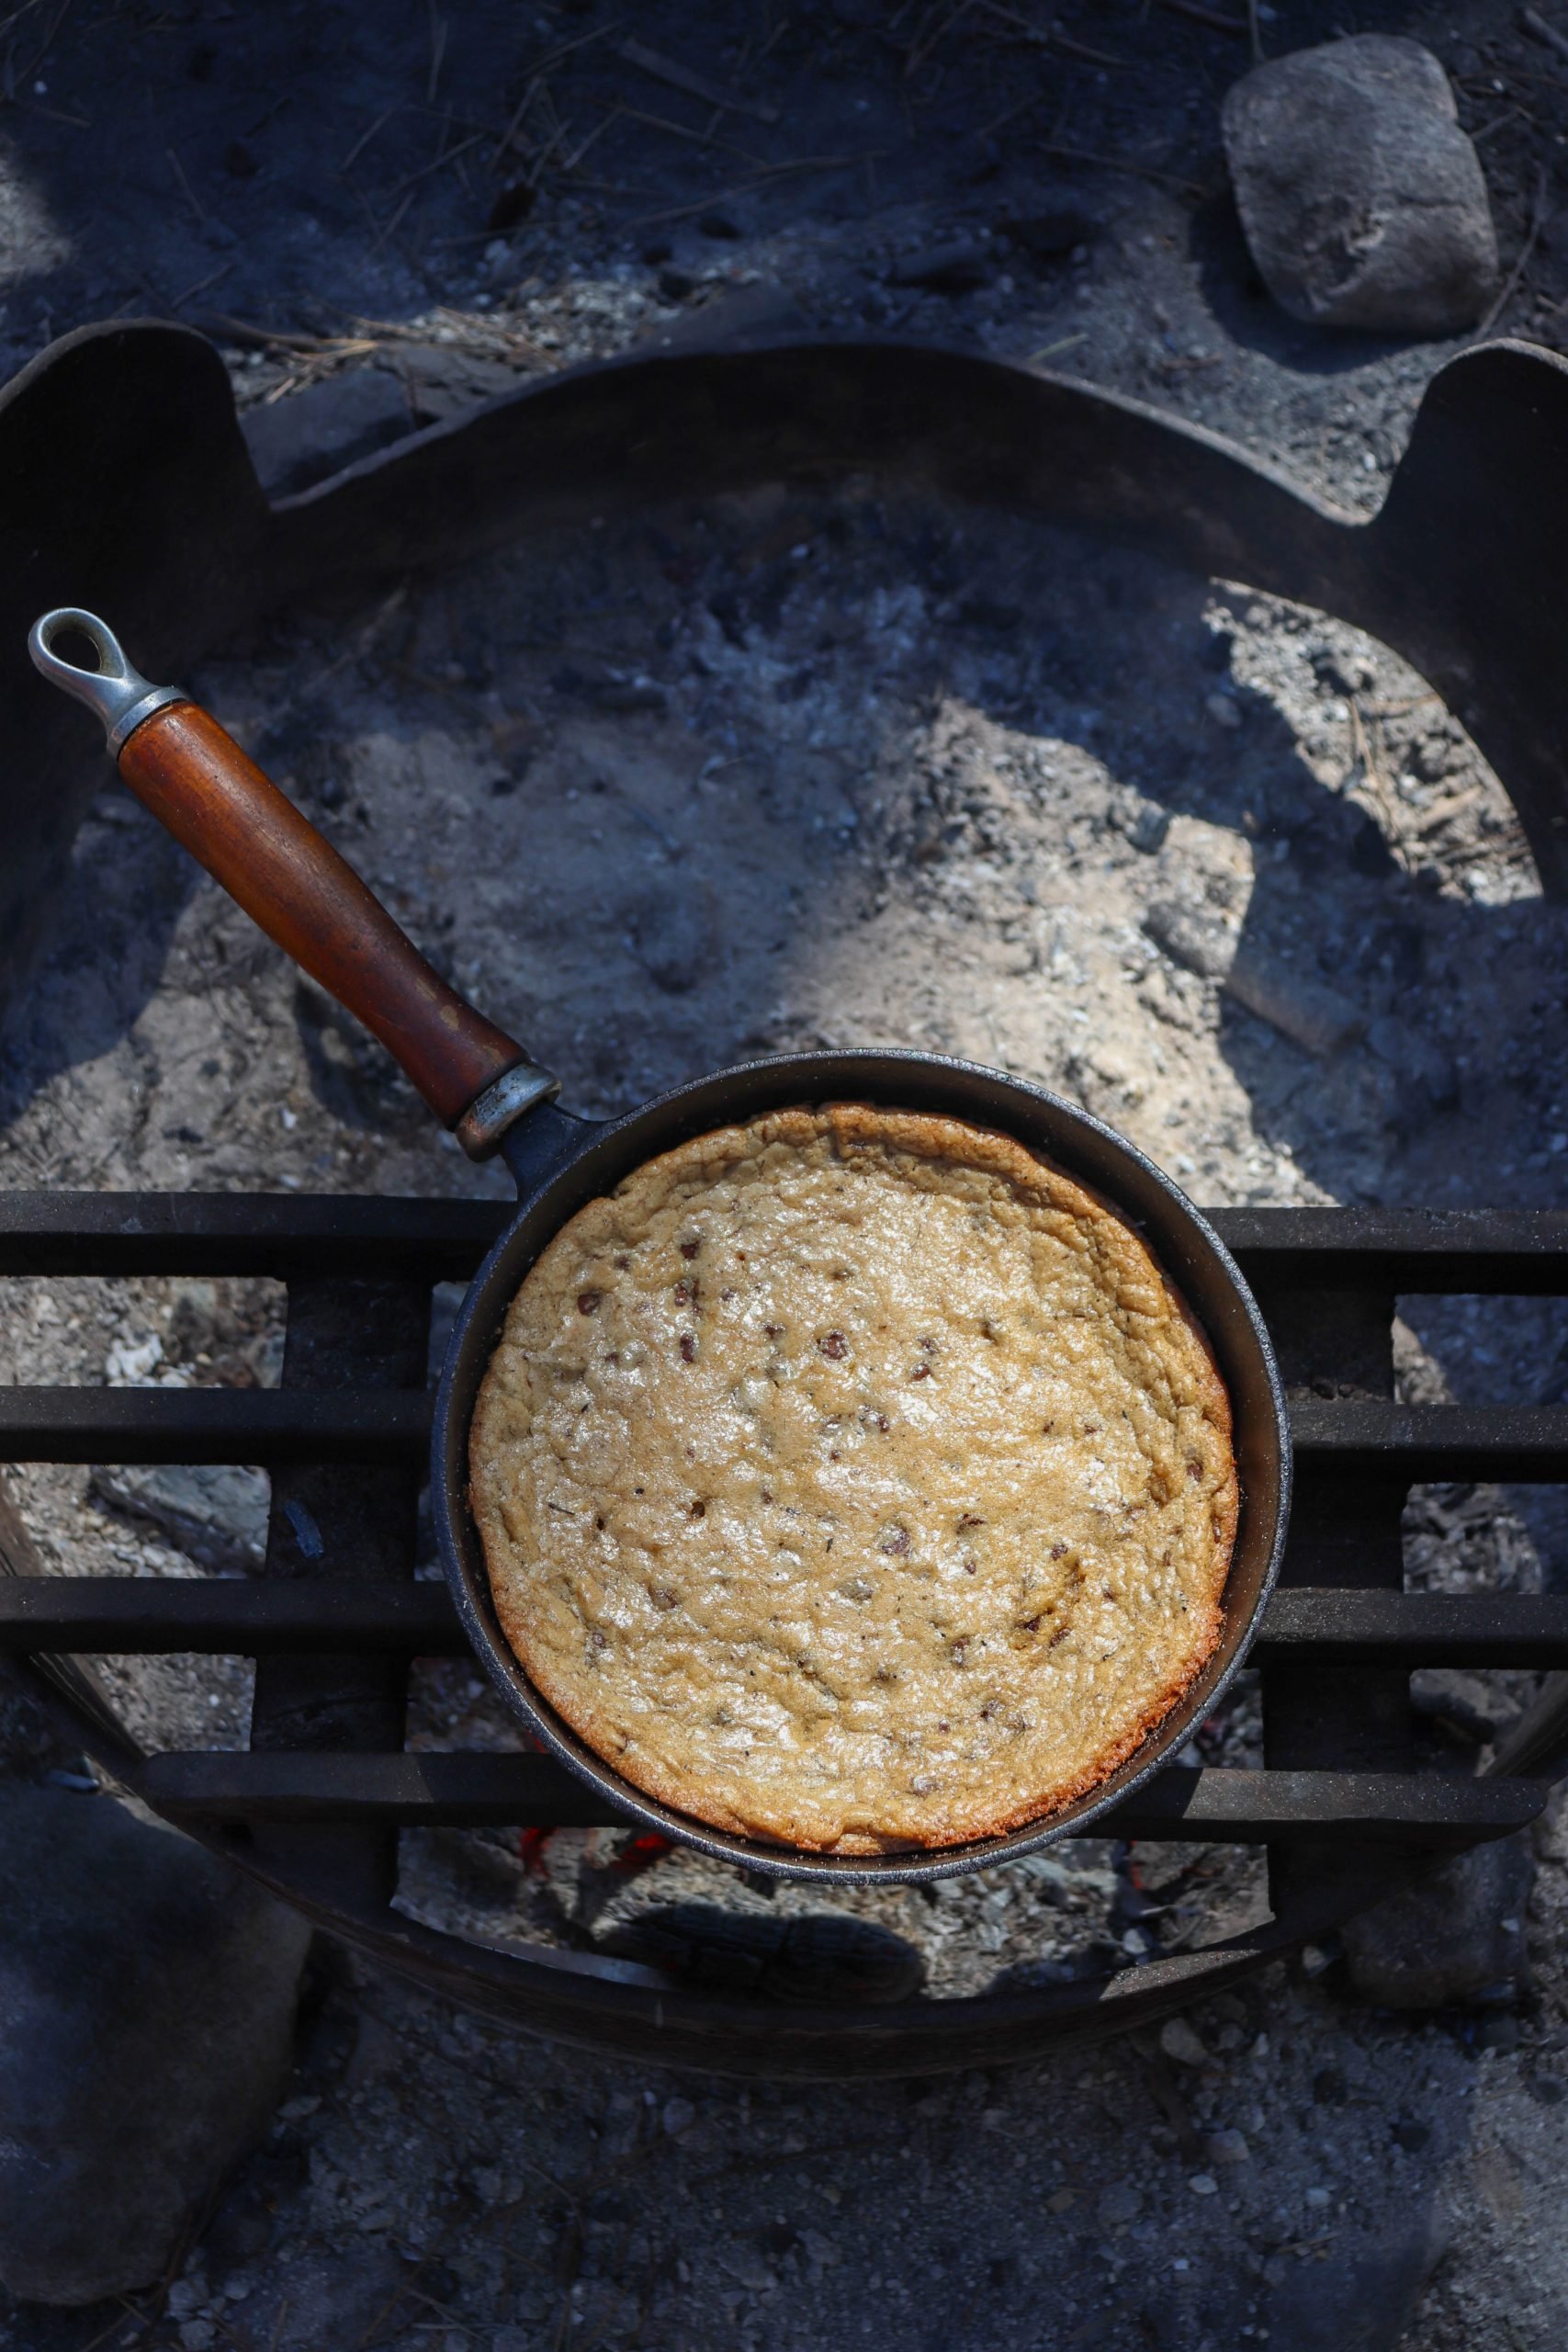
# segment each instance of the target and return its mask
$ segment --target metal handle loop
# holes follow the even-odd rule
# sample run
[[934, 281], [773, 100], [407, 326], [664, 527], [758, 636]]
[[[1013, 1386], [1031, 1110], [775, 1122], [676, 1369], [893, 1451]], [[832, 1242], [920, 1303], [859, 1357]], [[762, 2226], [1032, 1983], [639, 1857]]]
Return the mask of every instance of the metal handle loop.
[[[100, 617], [81, 608], [54, 608], [36, 620], [28, 635], [28, 651], [35, 666], [44, 677], [92, 710], [104, 724], [109, 752], [116, 757], [130, 733], [158, 708], [190, 697], [180, 687], [155, 687], [131, 665], [116, 636]], [[85, 637], [98, 656], [98, 668], [88, 671], [54, 651], [55, 639], [69, 632]]]

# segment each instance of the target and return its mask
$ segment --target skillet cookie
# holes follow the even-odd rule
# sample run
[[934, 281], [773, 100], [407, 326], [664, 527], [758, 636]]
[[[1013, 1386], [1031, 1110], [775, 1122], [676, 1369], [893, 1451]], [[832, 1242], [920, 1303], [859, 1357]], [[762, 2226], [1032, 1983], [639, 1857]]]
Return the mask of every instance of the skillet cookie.
[[1201, 1329], [1143, 1243], [1109, 1204], [1010, 1136], [948, 1118], [848, 1103], [787, 1110], [702, 1136], [644, 1164], [558, 1231], [521, 1284], [483, 1382], [469, 1437], [470, 1494], [501, 1626], [533, 1685], [568, 1725], [637, 1788], [706, 1825], [812, 1852], [849, 1856], [945, 1847], [1013, 1831], [1089, 1792], [1156, 1727], [1213, 1650], [1239, 1505], [1228, 1399]]

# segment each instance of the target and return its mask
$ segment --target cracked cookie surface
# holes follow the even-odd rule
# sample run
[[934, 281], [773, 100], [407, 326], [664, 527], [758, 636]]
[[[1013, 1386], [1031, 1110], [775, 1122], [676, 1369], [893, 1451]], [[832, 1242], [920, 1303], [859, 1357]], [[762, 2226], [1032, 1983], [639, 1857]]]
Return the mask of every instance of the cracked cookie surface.
[[1018, 1828], [1094, 1788], [1156, 1724], [1213, 1651], [1238, 1510], [1228, 1401], [1201, 1332], [1141, 1240], [1105, 1203], [1010, 1136], [939, 1116], [844, 1103], [784, 1111], [700, 1136], [645, 1164], [561, 1228], [520, 1286], [482, 1385], [470, 1436], [470, 1492], [502, 1628], [537, 1690], [576, 1732], [636, 1786], [711, 1826], [803, 1849], [848, 1854], [945, 1846]]

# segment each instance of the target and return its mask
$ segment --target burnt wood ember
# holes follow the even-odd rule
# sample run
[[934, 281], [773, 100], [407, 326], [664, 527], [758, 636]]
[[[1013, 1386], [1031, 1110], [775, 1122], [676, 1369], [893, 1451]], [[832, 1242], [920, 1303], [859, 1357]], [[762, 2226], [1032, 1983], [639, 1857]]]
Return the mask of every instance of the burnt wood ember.
[[[1510, 1834], [1537, 1817], [1548, 1791], [1543, 1779], [1417, 1771], [1408, 1744], [1407, 1676], [1418, 1665], [1568, 1668], [1568, 1600], [1553, 1595], [1403, 1592], [1385, 1580], [1389, 1527], [1410, 1484], [1470, 1459], [1518, 1478], [1560, 1478], [1568, 1462], [1568, 1419], [1557, 1406], [1489, 1416], [1454, 1407], [1400, 1408], [1365, 1396], [1293, 1404], [1306, 1504], [1252, 1656], [1264, 1670], [1265, 1770], [1169, 1766], [1097, 1826], [1110, 1836], [1191, 1846], [1267, 1844], [1274, 1864], [1276, 1917], [1244, 1934], [1114, 1974], [955, 1999], [883, 1998], [871, 2017], [700, 1978], [663, 1991], [593, 1951], [516, 1956], [434, 1931], [390, 1909], [399, 1828], [593, 1826], [618, 1816], [548, 1756], [401, 1751], [403, 1679], [410, 1658], [465, 1653], [446, 1588], [408, 1580], [427, 1397], [416, 1387], [432, 1279], [471, 1271], [503, 1210], [470, 1204], [403, 1201], [76, 1196], [12, 1195], [5, 1203], [0, 1262], [9, 1273], [265, 1270], [288, 1281], [294, 1329], [279, 1391], [73, 1390], [70, 1414], [19, 1389], [6, 1444], [62, 1430], [85, 1458], [156, 1458], [200, 1435], [215, 1458], [274, 1463], [274, 1556], [265, 1577], [162, 1580], [29, 1576], [0, 1580], [0, 1649], [17, 1657], [175, 1650], [255, 1657], [263, 1702], [250, 1754], [184, 1752], [140, 1758], [82, 1718], [73, 1735], [150, 1803], [364, 1949], [484, 2008], [561, 2035], [763, 2073], [914, 2073], [1038, 2052], [1066, 2033], [1105, 2032], [1165, 2012], [1327, 1929], [1431, 1855]], [[1284, 1340], [1286, 1368], [1365, 1371], [1394, 1287], [1568, 1295], [1568, 1218], [1256, 1207], [1215, 1213]], [[277, 1532], [299, 1551], [300, 1507], [321, 1540], [308, 1574], [279, 1574]], [[341, 1471], [354, 1430], [374, 1432], [378, 1467]], [[316, 1273], [334, 1226], [353, 1278], [333, 1283]], [[1562, 1702], [1533, 1733], [1536, 1756], [1562, 1736]], [[181, 1409], [216, 1401], [227, 1418], [197, 1427]], [[1368, 1357], [1346, 1353], [1360, 1301]], [[367, 1281], [375, 1249], [396, 1272]]]

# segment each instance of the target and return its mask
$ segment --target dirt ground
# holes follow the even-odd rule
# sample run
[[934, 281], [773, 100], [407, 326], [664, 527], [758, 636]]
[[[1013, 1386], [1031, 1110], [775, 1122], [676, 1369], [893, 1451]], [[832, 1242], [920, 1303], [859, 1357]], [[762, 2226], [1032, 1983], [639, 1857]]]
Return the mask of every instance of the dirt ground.
[[[1133, 1136], [1202, 1201], [1559, 1204], [1568, 1159], [1564, 914], [1546, 903], [1506, 794], [1453, 717], [1391, 652], [1318, 616], [1076, 538], [850, 489], [829, 500], [777, 492], [541, 543], [397, 592], [354, 621], [299, 614], [189, 681], [344, 848], [458, 983], [563, 1074], [573, 1108], [602, 1114], [749, 1051], [878, 1042], [951, 1050], [1050, 1082]], [[1280, 318], [1254, 282], [1224, 192], [1216, 107], [1248, 43], [1163, 6], [907, 8], [841, 0], [826, 8], [597, 9], [23, 9], [0, 29], [1, 363], [85, 319], [148, 309], [209, 323], [248, 413], [282, 407], [352, 367], [392, 371], [413, 423], [510, 383], [674, 331], [707, 305], [783, 300], [807, 321], [953, 339], [1122, 389], [1227, 434], [1348, 508], [1375, 508], [1429, 375], [1459, 346], [1327, 338]], [[167, 2294], [73, 2316], [0, 2307], [0, 2343], [46, 2352], [118, 2345], [752, 2347], [1327, 2345], [1556, 2346], [1568, 2323], [1557, 2114], [1568, 2089], [1568, 1844], [1549, 1827], [1526, 1920], [1533, 1982], [1512, 2006], [1411, 2018], [1355, 2004], [1332, 1951], [1196, 2010], [1184, 2056], [1143, 2039], [1009, 2073], [848, 2088], [728, 2085], [555, 2051], [324, 1960], [292, 2098]], [[12, 1020], [0, 1084], [0, 1182], [18, 1185], [503, 1193], [435, 1133], [393, 1070], [111, 786], [85, 825], [43, 969]], [[1025, 1870], [842, 1905], [937, 1996], [1138, 1959], [1242, 1920], [1263, 1900], [1258, 1868], [1080, 1842]], [[674, 1856], [631, 1872], [613, 1840], [562, 1832], [538, 1855], [495, 1837], [406, 1839], [401, 1902], [463, 1931], [650, 1954], [649, 1918], [681, 1903], [750, 1917], [818, 1909]], [[1513, 288], [1497, 327], [1551, 344], [1568, 280], [1553, 225], [1568, 61], [1492, 7], [1361, 10], [1353, 28], [1415, 31], [1445, 60], [1485, 163]], [[282, 1300], [268, 1285], [11, 1284], [0, 1378], [268, 1383], [277, 1377]], [[1504, 1403], [1562, 1396], [1568, 1322], [1555, 1304], [1402, 1301], [1403, 1393]], [[1412, 1499], [1409, 1577], [1454, 1589], [1561, 1586], [1561, 1498], [1443, 1488]], [[14, 1484], [48, 1562], [75, 1572], [195, 1573], [186, 1552], [87, 1472], [27, 1471]], [[111, 1665], [127, 1716], [157, 1745], [244, 1742], [243, 1665]], [[425, 1670], [412, 1735], [428, 1746], [510, 1736], [477, 1678]], [[1484, 1739], [1524, 1702], [1520, 1677], [1456, 1684]], [[1258, 9], [1271, 51], [1327, 37], [1343, 12]], [[1256, 1757], [1257, 1703], [1245, 1686], [1205, 1755]], [[958, 243], [966, 289], [922, 290], [908, 265]], [[721, 109], [669, 80], [671, 62], [746, 102]], [[1143, 1865], [1168, 1899], [1128, 1902]]]

